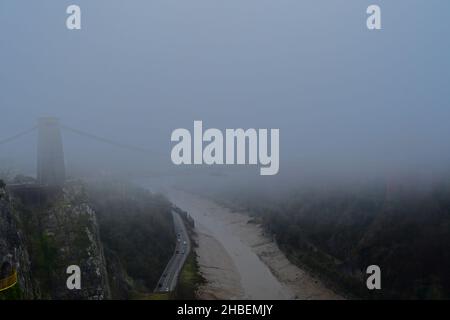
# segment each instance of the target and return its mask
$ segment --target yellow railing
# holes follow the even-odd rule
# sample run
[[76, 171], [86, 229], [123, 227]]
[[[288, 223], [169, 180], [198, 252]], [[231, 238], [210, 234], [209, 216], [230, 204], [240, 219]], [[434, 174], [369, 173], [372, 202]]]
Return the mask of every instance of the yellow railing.
[[0, 279], [0, 292], [8, 289], [14, 286], [17, 282], [17, 272], [18, 271], [14, 270], [11, 276], [8, 277], [3, 279]]

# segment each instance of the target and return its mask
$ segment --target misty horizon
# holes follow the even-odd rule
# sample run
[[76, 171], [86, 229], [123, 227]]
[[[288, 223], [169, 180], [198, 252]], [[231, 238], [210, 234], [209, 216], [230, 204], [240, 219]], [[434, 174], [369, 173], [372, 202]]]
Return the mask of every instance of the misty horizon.
[[[404, 6], [401, 2], [386, 3], [385, 30], [378, 34], [367, 32], [363, 25], [365, 1], [350, 1], [345, 9], [339, 5], [316, 1], [292, 2], [249, 1], [245, 3], [229, 1], [211, 6], [205, 1], [134, 2], [134, 6], [124, 7], [117, 1], [79, 1], [84, 10], [82, 30], [74, 33], [59, 27], [65, 16], [60, 13], [70, 2], [42, 1], [30, 4], [23, 1], [3, 1], [0, 7], [0, 32], [4, 45], [0, 53], [2, 63], [0, 105], [3, 116], [0, 137], [5, 138], [35, 125], [38, 117], [55, 116], [65, 125], [122, 143], [151, 151], [143, 154], [93, 142], [63, 131], [65, 160], [69, 171], [94, 171], [100, 168], [118, 172], [183, 172], [170, 162], [171, 132], [177, 128], [191, 128], [194, 120], [202, 120], [210, 128], [280, 128], [280, 174], [272, 180], [296, 177], [355, 180], [406, 175], [438, 177], [449, 173], [450, 155], [447, 138], [450, 134], [447, 88], [450, 82], [450, 44], [439, 36], [450, 29], [443, 16], [421, 23], [432, 12], [438, 15], [449, 10], [450, 5], [440, 2], [432, 6], [416, 1], [408, 7], [407, 19], [411, 23], [404, 23]], [[36, 136], [28, 135], [13, 143], [0, 146], [0, 165], [28, 174], [35, 172]], [[214, 171], [232, 175], [234, 171], [245, 172], [243, 176], [252, 178], [259, 171], [253, 166], [236, 169], [225, 166], [193, 168], [197, 173]]]

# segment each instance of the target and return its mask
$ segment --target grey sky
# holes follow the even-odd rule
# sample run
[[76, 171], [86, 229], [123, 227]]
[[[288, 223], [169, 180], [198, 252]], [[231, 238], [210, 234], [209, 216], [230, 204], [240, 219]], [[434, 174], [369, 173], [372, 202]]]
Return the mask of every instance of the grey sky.
[[[192, 128], [193, 120], [204, 120], [204, 126], [222, 128], [281, 128], [281, 172], [286, 168], [302, 171], [378, 172], [403, 167], [414, 169], [419, 167], [444, 168], [450, 163], [450, 100], [449, 96], [450, 80], [450, 2], [439, 0], [360, 1], [278, 0], [182, 0], [172, 1], [132, 0], [46, 1], [2, 0], [0, 6], [0, 138], [31, 127], [39, 116], [55, 115], [68, 125], [138, 146], [160, 150], [170, 164], [170, 132], [179, 127]], [[374, 2], [382, 7], [383, 31], [370, 33], [365, 26], [365, 9]], [[25, 137], [22, 143], [0, 148], [0, 157], [23, 157], [34, 152], [34, 139]], [[65, 9], [71, 3], [82, 7], [82, 31], [68, 31], [65, 27]], [[95, 144], [82, 146], [78, 139], [66, 137], [66, 156], [86, 158], [97, 150]]]

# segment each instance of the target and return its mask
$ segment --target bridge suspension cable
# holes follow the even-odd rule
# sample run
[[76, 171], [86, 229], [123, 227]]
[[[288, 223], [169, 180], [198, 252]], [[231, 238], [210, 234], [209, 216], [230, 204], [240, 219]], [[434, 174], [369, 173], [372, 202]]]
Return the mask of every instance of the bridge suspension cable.
[[9, 137], [5, 139], [0, 140], [0, 145], [6, 144], [22, 137], [32, 132], [37, 129], [37, 126], [35, 126], [27, 130], [21, 132], [13, 136]]
[[[154, 150], [143, 148], [136, 146], [119, 142], [90, 133], [61, 124], [60, 127], [62, 129], [76, 134], [80, 136], [84, 137], [104, 143], [120, 148], [129, 150], [141, 153], [150, 154], [154, 157], [164, 157], [160, 154], [158, 152], [154, 152]], [[29, 129], [18, 133], [10, 137], [0, 140], [0, 146], [14, 141], [38, 129], [38, 126], [35, 126]]]
[[148, 153], [152, 152], [152, 150], [139, 147], [119, 142], [109, 139], [102, 137], [80, 130], [63, 125], [61, 125], [61, 128], [68, 131], [94, 140], [121, 148], [139, 152], [144, 153]]

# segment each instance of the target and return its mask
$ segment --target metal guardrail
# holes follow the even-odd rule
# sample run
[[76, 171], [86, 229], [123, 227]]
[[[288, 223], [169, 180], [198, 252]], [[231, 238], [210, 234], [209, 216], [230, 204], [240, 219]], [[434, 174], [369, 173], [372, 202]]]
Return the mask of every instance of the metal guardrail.
[[8, 289], [12, 287], [17, 284], [18, 279], [17, 276], [17, 272], [18, 271], [14, 270], [11, 276], [8, 277], [3, 279], [0, 279], [0, 292]]

